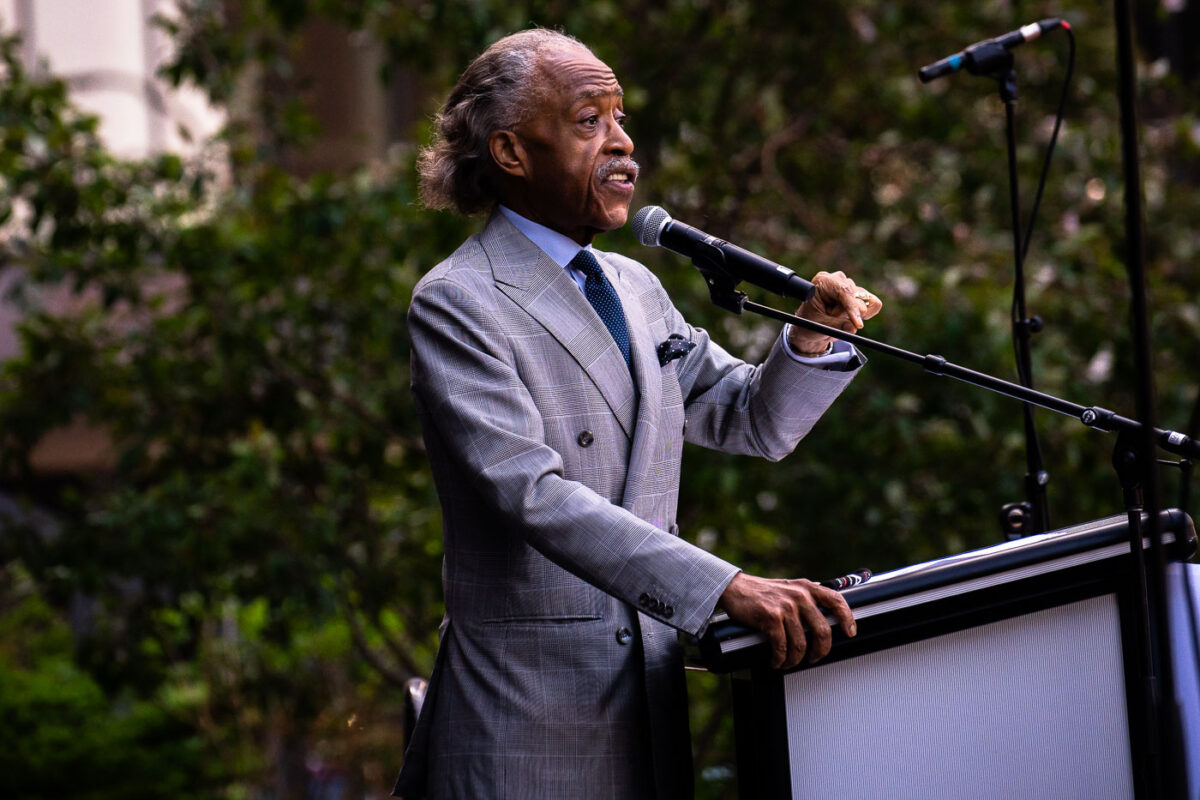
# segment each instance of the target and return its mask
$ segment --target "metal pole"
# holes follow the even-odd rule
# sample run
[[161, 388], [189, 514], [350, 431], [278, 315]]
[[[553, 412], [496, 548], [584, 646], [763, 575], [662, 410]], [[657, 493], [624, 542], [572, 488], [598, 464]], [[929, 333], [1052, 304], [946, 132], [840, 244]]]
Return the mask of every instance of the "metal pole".
[[1183, 797], [1182, 763], [1174, 756], [1182, 750], [1169, 652], [1167, 647], [1169, 632], [1165, 585], [1165, 560], [1157, 516], [1160, 503], [1153, 439], [1145, 435], [1155, 425], [1155, 401], [1145, 279], [1144, 218], [1138, 147], [1138, 124], [1136, 104], [1136, 69], [1133, 51], [1132, 10], [1129, 0], [1114, 0], [1114, 13], [1119, 72], [1118, 76], [1125, 207], [1125, 257], [1131, 293], [1131, 323], [1137, 391], [1137, 414], [1144, 427], [1137, 443], [1141, 462], [1145, 467], [1142, 485], [1148, 520], [1150, 551], [1148, 563], [1140, 578], [1146, 582], [1147, 607], [1145, 621], [1152, 631], [1152, 661], [1147, 667], [1146, 688], [1150, 709], [1150, 773], [1147, 777], [1150, 796], [1169, 798]]

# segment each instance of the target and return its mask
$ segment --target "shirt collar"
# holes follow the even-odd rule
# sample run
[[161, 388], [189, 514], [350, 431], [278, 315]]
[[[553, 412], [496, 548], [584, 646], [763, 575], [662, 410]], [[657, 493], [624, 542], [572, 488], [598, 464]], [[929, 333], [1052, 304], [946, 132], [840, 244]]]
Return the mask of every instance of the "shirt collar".
[[591, 250], [591, 245], [584, 247], [568, 237], [543, 225], [530, 220], [501, 204], [497, 208], [515, 227], [560, 266], [565, 268], [581, 249]]

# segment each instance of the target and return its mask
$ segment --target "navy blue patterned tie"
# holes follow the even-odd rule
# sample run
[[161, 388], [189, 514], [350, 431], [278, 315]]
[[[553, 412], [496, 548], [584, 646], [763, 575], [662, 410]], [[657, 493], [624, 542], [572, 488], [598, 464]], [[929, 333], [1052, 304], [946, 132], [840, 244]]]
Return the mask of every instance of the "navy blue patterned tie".
[[595, 257], [588, 250], [580, 250], [569, 264], [585, 274], [584, 294], [608, 329], [619, 347], [628, 366], [631, 362], [630, 349], [630, 341], [622, 306], [614, 288], [602, 271]]

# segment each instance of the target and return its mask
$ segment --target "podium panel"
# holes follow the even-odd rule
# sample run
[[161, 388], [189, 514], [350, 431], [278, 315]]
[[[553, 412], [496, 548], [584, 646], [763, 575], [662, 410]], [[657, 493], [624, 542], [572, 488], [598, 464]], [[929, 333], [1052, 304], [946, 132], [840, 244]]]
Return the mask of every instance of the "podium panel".
[[[859, 797], [895, 797], [898, 785], [908, 797], [1016, 798], [1027, 797], [1133, 798], [1133, 788], [1118, 607], [1114, 595], [1105, 595], [899, 646], [832, 664], [829, 668], [799, 671], [783, 676], [792, 798], [845, 796], [847, 783]], [[812, 728], [805, 721], [846, 719], [846, 723]]]
[[[716, 617], [703, 639], [687, 641], [690, 663], [718, 672], [732, 671], [739, 789], [742, 798], [1138, 797], [1149, 727], [1135, 636], [1136, 603], [1126, 519], [1114, 517], [880, 575], [843, 593], [858, 619], [859, 635], [851, 640], [837, 635], [827, 660], [785, 673], [767, 668], [765, 638]], [[1179, 687], [1197, 696], [1195, 614], [1182, 579], [1186, 565], [1172, 563], [1172, 651]], [[1190, 517], [1172, 510], [1160, 516], [1167, 553], [1176, 561], [1195, 551], [1195, 534]], [[1189, 759], [1200, 759], [1196, 702], [1182, 696]], [[1195, 788], [1200, 763], [1187, 770]]]

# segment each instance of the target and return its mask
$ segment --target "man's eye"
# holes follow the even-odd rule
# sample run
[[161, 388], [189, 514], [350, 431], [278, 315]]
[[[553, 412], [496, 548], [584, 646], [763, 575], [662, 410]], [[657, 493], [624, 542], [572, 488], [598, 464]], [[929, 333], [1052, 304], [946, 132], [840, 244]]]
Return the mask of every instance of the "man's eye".
[[598, 124], [599, 119], [598, 115], [592, 115], [582, 120], [583, 124], [593, 127]]
[[628, 119], [628, 115], [624, 114], [621, 114], [616, 118], [619, 125], [623, 128], [627, 125]]

